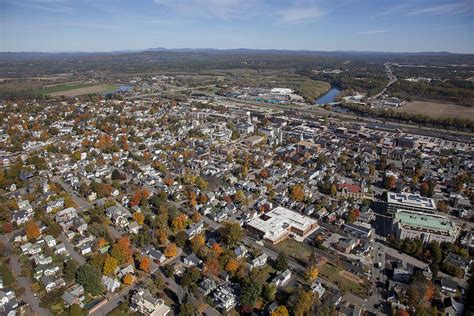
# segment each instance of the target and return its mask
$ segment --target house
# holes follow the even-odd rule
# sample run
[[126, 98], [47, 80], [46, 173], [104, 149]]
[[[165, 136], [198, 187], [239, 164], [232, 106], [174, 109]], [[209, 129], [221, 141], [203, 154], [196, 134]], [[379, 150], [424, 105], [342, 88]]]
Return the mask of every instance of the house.
[[162, 253], [151, 245], [150, 245], [143, 247], [143, 253], [147, 255], [153, 260], [160, 264], [164, 262], [166, 259], [166, 258], [163, 253]]
[[255, 268], [263, 267], [266, 263], [268, 259], [268, 256], [264, 253], [259, 256], [255, 258], [251, 261], [250, 268], [251, 270]]
[[121, 269], [119, 269], [118, 273], [118, 277], [123, 278], [125, 275], [130, 274], [134, 274], [134, 270], [133, 265], [129, 265]]
[[209, 295], [211, 292], [217, 288], [217, 284], [216, 283], [213, 279], [207, 278], [205, 278], [199, 285], [199, 286], [198, 290], [205, 296]]
[[134, 222], [129, 223], [127, 227], [128, 232], [130, 232], [132, 234], [138, 234], [141, 227], [138, 223], [139, 222], [134, 221]]
[[240, 245], [234, 249], [234, 254], [235, 254], [237, 259], [239, 260], [243, 258], [244, 258], [248, 251], [248, 250], [244, 245]]
[[196, 235], [200, 233], [201, 233], [204, 228], [204, 222], [200, 222], [193, 225], [185, 231], [186, 235], [188, 238], [189, 239], [193, 238]]
[[227, 312], [234, 308], [236, 306], [237, 302], [237, 298], [232, 289], [229, 285], [221, 285], [223, 286], [218, 287], [214, 293], [213, 299], [215, 304], [217, 308], [222, 310], [223, 312]]
[[81, 246], [77, 248], [79, 249], [81, 254], [84, 255], [86, 255], [92, 253], [92, 248], [90, 243], [86, 243], [88, 244], [81, 245]]
[[291, 271], [288, 269], [278, 274], [272, 281], [273, 284], [277, 287], [283, 286], [287, 284], [291, 278]]
[[105, 288], [108, 292], [114, 292], [119, 288], [121, 284], [118, 280], [117, 278], [113, 278], [103, 275], [101, 280]]
[[472, 260], [468, 258], [465, 258], [456, 254], [452, 252], [450, 252], [443, 262], [452, 266], [458, 267], [463, 270], [463, 271], [465, 275], [470, 272], [469, 271], [472, 264]]
[[325, 289], [323, 285], [319, 282], [315, 281], [311, 284], [311, 289], [313, 292], [314, 293], [318, 294], [319, 299], [320, 298], [324, 295], [325, 291]]
[[66, 249], [65, 245], [62, 243], [55, 245], [55, 253], [58, 254], [62, 254], [69, 255], [68, 251]]
[[51, 248], [55, 246], [56, 246], [56, 240], [50, 235], [48, 235], [44, 237], [44, 240], [46, 244], [49, 248]]
[[15, 292], [12, 290], [2, 290], [4, 291], [0, 291], [0, 314], [5, 315], [12, 316], [17, 315], [16, 309], [19, 307], [18, 301], [16, 299]]
[[19, 226], [20, 225], [24, 224], [28, 221], [33, 217], [33, 214], [23, 210], [21, 210], [12, 214], [12, 222]]
[[464, 304], [458, 302], [451, 297], [447, 298], [446, 297], [444, 304], [445, 308], [444, 312], [446, 316], [462, 316], [464, 311]]
[[167, 316], [170, 312], [170, 307], [166, 305], [162, 299], [158, 299], [152, 296], [149, 290], [144, 288], [138, 288], [131, 297], [131, 301], [130, 308], [132, 311], [140, 313], [144, 315], [153, 316]]
[[441, 279], [440, 283], [441, 285], [442, 291], [443, 291], [449, 294], [455, 294], [457, 290], [458, 287], [457, 282], [449, 279]]
[[192, 266], [199, 266], [203, 263], [201, 259], [200, 259], [193, 253], [186, 257], [185, 257], [183, 261], [185, 265]]
[[338, 250], [347, 254], [351, 252], [353, 249], [359, 245], [359, 239], [349, 238], [351, 239], [342, 239], [338, 241], [337, 248]]
[[63, 293], [62, 298], [66, 307], [68, 307], [74, 304], [76, 304], [82, 307], [83, 307], [83, 303], [85, 298], [84, 295], [84, 289], [82, 285], [78, 284], [74, 284]]
[[41, 282], [45, 288], [47, 292], [50, 292], [61, 287], [65, 285], [65, 283], [64, 279], [61, 278], [55, 279], [49, 276], [44, 276], [41, 278]]

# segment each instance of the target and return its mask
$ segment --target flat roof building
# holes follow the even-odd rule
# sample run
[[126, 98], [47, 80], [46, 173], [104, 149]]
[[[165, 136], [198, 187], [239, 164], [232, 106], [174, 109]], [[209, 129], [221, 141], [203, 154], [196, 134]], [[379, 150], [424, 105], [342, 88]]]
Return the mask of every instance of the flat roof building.
[[291, 237], [298, 241], [302, 241], [319, 227], [316, 220], [280, 206], [254, 219], [247, 223], [247, 229], [251, 232], [263, 239], [273, 244], [276, 244], [284, 240], [289, 237]]
[[400, 239], [405, 239], [409, 238], [414, 239], [421, 239], [426, 243], [433, 241], [454, 243], [459, 234], [459, 228], [448, 218], [444, 216], [429, 214], [418, 212], [402, 210], [397, 210], [394, 214], [393, 225], [393, 229], [396, 237]]
[[398, 210], [404, 210], [429, 213], [434, 213], [436, 210], [436, 205], [433, 199], [421, 196], [417, 194], [396, 193], [388, 192], [387, 197], [387, 213], [392, 214], [392, 215]]

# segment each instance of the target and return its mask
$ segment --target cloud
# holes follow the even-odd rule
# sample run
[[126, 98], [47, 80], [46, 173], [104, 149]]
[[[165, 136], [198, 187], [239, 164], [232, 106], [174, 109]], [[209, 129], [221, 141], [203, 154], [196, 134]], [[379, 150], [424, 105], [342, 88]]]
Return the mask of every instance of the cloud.
[[392, 15], [413, 16], [426, 15], [459, 14], [463, 14], [467, 13], [470, 14], [474, 13], [474, 0], [453, 0], [455, 1], [447, 2], [429, 3], [427, 2], [423, 3], [412, 1], [401, 3], [391, 7], [386, 8], [385, 10], [381, 11], [374, 16], [376, 17], [380, 17]]
[[37, 10], [55, 13], [70, 14], [74, 11], [72, 7], [70, 7], [66, 0], [19, 0], [9, 1], [5, 1], [10, 4], [33, 10]]
[[393, 31], [389, 29], [378, 29], [376, 30], [372, 30], [362, 31], [355, 33], [358, 35], [370, 35], [383, 33], [387, 33]]
[[294, 7], [288, 8], [284, 10], [281, 10], [278, 14], [283, 22], [288, 22], [299, 21], [317, 18], [325, 14], [323, 12], [318, 6], [314, 5], [310, 7]]

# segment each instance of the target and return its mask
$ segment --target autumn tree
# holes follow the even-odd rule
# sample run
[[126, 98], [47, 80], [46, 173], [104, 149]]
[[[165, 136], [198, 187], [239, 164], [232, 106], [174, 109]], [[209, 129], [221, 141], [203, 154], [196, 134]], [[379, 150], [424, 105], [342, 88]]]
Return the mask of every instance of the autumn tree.
[[168, 241], [168, 234], [166, 229], [162, 228], [159, 229], [158, 228], [156, 232], [158, 236], [158, 241], [160, 245], [166, 245]]
[[316, 265], [312, 264], [307, 268], [307, 269], [305, 273], [305, 277], [308, 281], [312, 282], [316, 280], [319, 274], [319, 270]]
[[186, 215], [185, 214], [181, 214], [173, 218], [171, 225], [172, 228], [174, 232], [180, 231], [185, 229], [186, 227], [187, 221], [188, 219]]
[[135, 211], [137, 212], [134, 212], [132, 216], [135, 221], [140, 225], [143, 225], [145, 219], [145, 215], [140, 211]]
[[194, 253], [195, 252], [196, 252], [204, 246], [205, 242], [205, 238], [203, 234], [198, 234], [191, 239], [191, 247]]
[[222, 254], [223, 250], [221, 246], [219, 245], [221, 244], [215, 243], [212, 245], [212, 249], [215, 255], [218, 257]]
[[303, 316], [307, 314], [311, 309], [313, 305], [314, 294], [310, 291], [305, 291], [301, 288], [296, 294], [294, 300], [295, 304], [293, 304], [293, 314], [296, 316]]
[[111, 255], [106, 255], [104, 262], [103, 269], [103, 271], [102, 269], [104, 275], [110, 275], [115, 271], [118, 266], [118, 260], [113, 257], [109, 256]]
[[143, 256], [140, 260], [140, 269], [147, 273], [149, 273], [150, 269], [151, 261], [149, 257], [147, 256]]
[[304, 201], [305, 197], [305, 195], [303, 189], [303, 185], [301, 184], [296, 184], [298, 185], [294, 185], [291, 189], [291, 193], [290, 195], [293, 200], [300, 202]]
[[123, 279], [123, 283], [126, 285], [130, 285], [133, 284], [134, 280], [134, 276], [130, 273], [129, 273], [125, 275]]
[[385, 177], [383, 183], [385, 189], [389, 190], [395, 188], [397, 180], [395, 176], [391, 175], [392, 176]]
[[167, 258], [169, 258], [173, 257], [177, 255], [177, 245], [174, 243], [169, 243], [166, 248], [164, 253]]
[[111, 253], [111, 254], [114, 258], [118, 260], [119, 264], [128, 263], [126, 262], [131, 262], [132, 260], [133, 251], [131, 246], [130, 239], [126, 236], [122, 236], [124, 237], [119, 238], [116, 243], [113, 247]]
[[39, 238], [41, 235], [41, 233], [38, 225], [35, 221], [31, 220], [30, 220], [26, 223], [25, 228], [25, 230], [28, 240], [31, 240]]
[[202, 220], [202, 216], [199, 212], [195, 211], [193, 212], [191, 217], [193, 222], [196, 223], [200, 222]]
[[239, 267], [239, 263], [238, 261], [234, 259], [230, 259], [225, 266], [225, 271], [228, 272], [232, 272], [232, 273], [236, 271]]
[[204, 272], [208, 274], [211, 274], [215, 276], [219, 275], [220, 271], [220, 267], [219, 262], [216, 257], [212, 256], [208, 256], [204, 265]]
[[271, 314], [271, 316], [289, 316], [289, 313], [287, 309], [284, 305], [279, 305]]

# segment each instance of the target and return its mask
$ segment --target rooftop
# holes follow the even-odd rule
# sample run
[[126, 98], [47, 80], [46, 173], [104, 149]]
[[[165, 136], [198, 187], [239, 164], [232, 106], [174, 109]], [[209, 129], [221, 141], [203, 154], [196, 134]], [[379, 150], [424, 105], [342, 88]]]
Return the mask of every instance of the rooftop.
[[422, 213], [416, 212], [410, 212], [402, 210], [398, 210], [395, 214], [394, 218], [402, 224], [415, 228], [432, 230], [444, 232], [449, 233], [455, 230], [455, 224], [447, 218], [442, 216], [434, 215], [430, 215]]
[[432, 210], [436, 210], [436, 206], [433, 199], [424, 197], [422, 197], [418, 194], [393, 193], [388, 193], [387, 198], [387, 202], [393, 204], [397, 204], [405, 206], [413, 207], [424, 208]]

